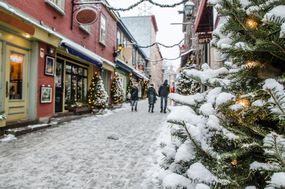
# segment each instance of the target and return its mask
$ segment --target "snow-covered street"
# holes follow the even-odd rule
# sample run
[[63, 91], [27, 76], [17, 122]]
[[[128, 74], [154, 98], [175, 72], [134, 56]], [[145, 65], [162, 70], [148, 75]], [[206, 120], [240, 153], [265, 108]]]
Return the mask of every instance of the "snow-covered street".
[[153, 114], [147, 112], [147, 101], [140, 101], [138, 107], [138, 112], [131, 112], [128, 105], [102, 116], [93, 116], [66, 123], [54, 128], [21, 136], [16, 140], [0, 143], [0, 188], [7, 188], [11, 189], [15, 188], [28, 189], [51, 188], [68, 188], [85, 189], [89, 188], [102, 189], [144, 189], [159, 188], [158, 184], [152, 181], [150, 174], [153, 164], [156, 159], [154, 153], [157, 149], [155, 143], [160, 132], [162, 125], [166, 118], [166, 114], [159, 113], [159, 103], [157, 103]]

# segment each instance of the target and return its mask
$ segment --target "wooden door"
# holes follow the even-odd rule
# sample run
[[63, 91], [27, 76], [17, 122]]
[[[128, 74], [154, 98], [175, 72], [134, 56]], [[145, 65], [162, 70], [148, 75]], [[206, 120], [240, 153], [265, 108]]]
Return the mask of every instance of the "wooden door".
[[7, 115], [7, 121], [23, 120], [27, 119], [27, 112], [28, 90], [28, 69], [29, 55], [29, 51], [15, 47], [7, 45], [6, 48], [6, 59], [5, 57], [6, 62], [5, 83], [5, 111]]

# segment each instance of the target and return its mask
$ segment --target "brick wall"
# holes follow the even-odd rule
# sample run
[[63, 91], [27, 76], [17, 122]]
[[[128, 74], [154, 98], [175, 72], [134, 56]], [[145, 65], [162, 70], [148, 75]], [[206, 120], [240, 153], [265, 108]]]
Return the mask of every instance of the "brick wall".
[[[38, 118], [44, 117], [48, 117], [53, 116], [54, 112], [54, 105], [55, 101], [54, 96], [54, 89], [55, 91], [54, 84], [54, 77], [52, 76], [45, 75], [45, 64], [47, 53], [48, 44], [47, 46], [46, 44], [40, 42], [38, 52], [39, 50], [38, 63], [38, 79], [37, 90], [38, 98], [37, 103], [38, 101], [37, 108], [38, 113], [37, 111]], [[42, 85], [47, 86], [49, 86], [48, 85], [52, 87], [52, 103], [41, 103], [41, 87]], [[43, 58], [41, 57], [40, 56], [40, 49], [43, 48], [45, 53]], [[53, 55], [49, 55], [49, 56], [54, 57], [54, 53]]]

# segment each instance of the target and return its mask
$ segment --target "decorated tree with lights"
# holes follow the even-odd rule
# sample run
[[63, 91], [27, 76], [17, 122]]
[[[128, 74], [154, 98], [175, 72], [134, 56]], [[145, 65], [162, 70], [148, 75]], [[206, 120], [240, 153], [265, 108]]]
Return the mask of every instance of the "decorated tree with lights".
[[147, 93], [149, 82], [149, 80], [144, 80], [143, 83], [143, 97], [146, 98], [147, 97]]
[[192, 61], [189, 61], [180, 71], [176, 80], [176, 90], [178, 94], [187, 95], [195, 94], [195, 93], [200, 91], [200, 83], [186, 75], [184, 71], [187, 70], [189, 70], [195, 68], [195, 65], [192, 64]]
[[[210, 69], [207, 65], [203, 65], [201, 70], [192, 69], [182, 71], [189, 77], [207, 86], [207, 91], [186, 96], [178, 94], [170, 94], [170, 98], [180, 105], [173, 108], [171, 114], [167, 117], [168, 122], [172, 124], [171, 133], [174, 136], [170, 142], [163, 145], [162, 153], [165, 157], [160, 165], [169, 171], [163, 179], [164, 186], [171, 188], [186, 188], [190, 186], [201, 186], [215, 188], [269, 188], [285, 188], [285, 94], [283, 85], [285, 80], [282, 74], [284, 72], [285, 54], [284, 24], [285, 20], [284, 9], [285, 11], [284, 1], [279, 0], [269, 1], [240, 1], [218, 0], [213, 2], [221, 17], [220, 24], [213, 33], [212, 45], [219, 50], [226, 61], [224, 67], [216, 70]], [[173, 178], [177, 181], [173, 184]]]
[[111, 97], [112, 103], [115, 105], [124, 103], [123, 102], [123, 92], [122, 85], [117, 73], [115, 73], [114, 76], [111, 87]]
[[127, 87], [126, 95], [127, 93], [127, 95], [131, 93], [130, 92], [133, 86], [132, 75], [133, 74], [129, 74], [128, 82]]
[[102, 79], [99, 74], [95, 73], [95, 74], [92, 78], [90, 86], [88, 92], [88, 97], [87, 95], [88, 101], [88, 105], [93, 109], [102, 109], [106, 108], [108, 100], [108, 95], [106, 91], [105, 90], [104, 85]]

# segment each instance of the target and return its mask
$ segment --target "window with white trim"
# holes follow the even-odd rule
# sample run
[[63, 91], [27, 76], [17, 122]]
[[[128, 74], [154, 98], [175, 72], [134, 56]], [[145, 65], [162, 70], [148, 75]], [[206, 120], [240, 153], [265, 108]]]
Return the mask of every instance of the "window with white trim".
[[127, 46], [127, 39], [124, 35], [123, 40], [123, 47], [126, 48]]
[[46, 4], [47, 3], [54, 8], [60, 12], [60, 13], [65, 14], [64, 12], [65, 10], [65, 0], [45, 0]]
[[107, 43], [106, 42], [106, 17], [102, 14], [101, 13], [100, 22], [100, 34], [99, 41], [103, 44]]
[[121, 43], [121, 33], [118, 29], [116, 39], [116, 46], [118, 47]]

